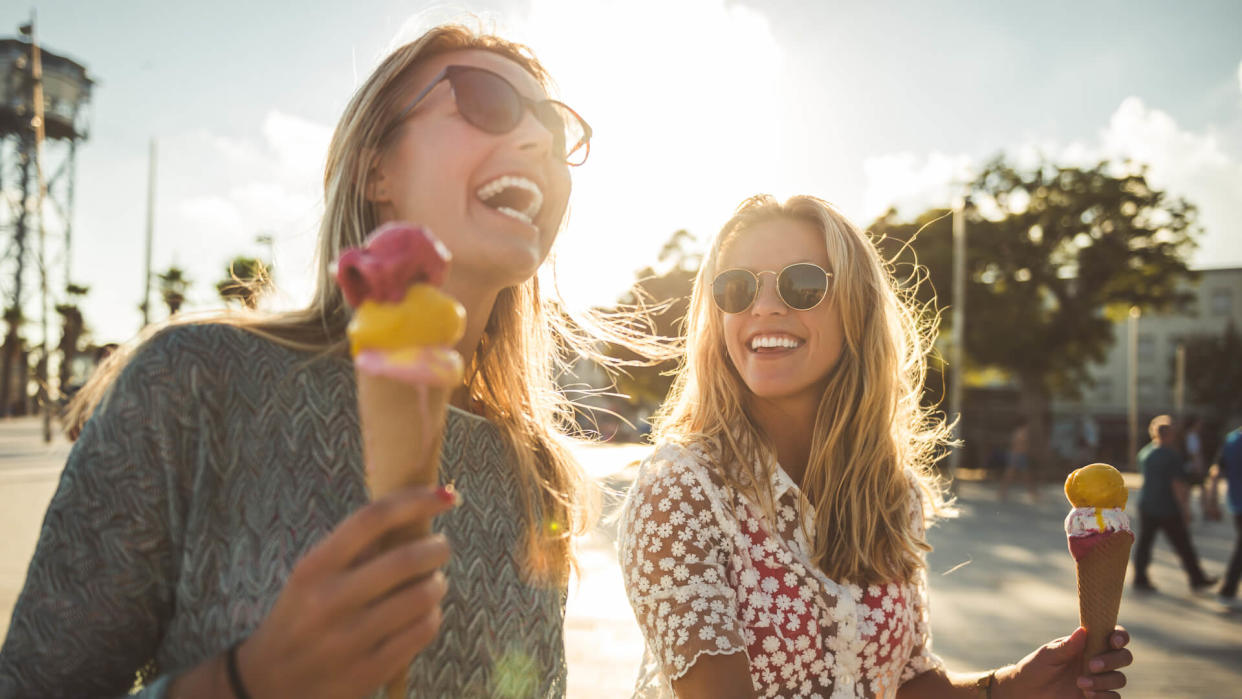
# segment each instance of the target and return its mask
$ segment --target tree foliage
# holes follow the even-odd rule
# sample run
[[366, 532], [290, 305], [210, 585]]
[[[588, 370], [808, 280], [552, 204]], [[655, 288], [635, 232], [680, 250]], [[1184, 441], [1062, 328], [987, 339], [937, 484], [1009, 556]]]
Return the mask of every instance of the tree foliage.
[[[1033, 428], [1033, 444], [1043, 443], [1043, 418], [1051, 393], [1073, 396], [1089, 381], [1088, 364], [1103, 360], [1113, 341], [1113, 317], [1131, 307], [1165, 309], [1189, 298], [1178, 286], [1195, 276], [1185, 263], [1199, 230], [1194, 206], [1151, 186], [1141, 169], [1104, 162], [1091, 167], [1062, 166], [1045, 162], [1027, 170], [997, 157], [968, 185], [971, 204], [967, 209], [966, 355], [972, 368], [996, 367], [1013, 376], [1023, 397], [1023, 409]], [[929, 211], [906, 223], [891, 211], [872, 225], [873, 233], [882, 234], [881, 248], [898, 266], [923, 264], [931, 283], [918, 290], [922, 302], [937, 296], [948, 329], [957, 300], [952, 297], [952, 215], [942, 209]]]
[[245, 308], [253, 309], [257, 307], [259, 299], [272, 287], [271, 266], [261, 259], [244, 256], [236, 256], [228, 265], [225, 278], [218, 282], [216, 286], [220, 297], [227, 302], [240, 302]]
[[158, 283], [161, 297], [169, 310], [169, 315], [175, 315], [184, 304], [189, 287], [192, 283], [190, 279], [185, 276], [185, 271], [175, 265], [169, 267], [166, 271], [157, 275]]
[[[683, 322], [687, 312], [694, 279], [702, 258], [693, 237], [685, 229], [674, 232], [661, 249], [657, 266], [649, 266], [637, 272], [637, 281], [619, 301], [621, 307], [645, 306], [649, 308], [654, 331], [659, 337], [680, 338], [684, 332]], [[673, 360], [658, 364], [629, 367], [617, 377], [617, 389], [639, 402], [654, 406], [662, 402], [671, 386], [677, 364]], [[626, 360], [641, 360], [626, 348], [609, 347], [606, 354]]]

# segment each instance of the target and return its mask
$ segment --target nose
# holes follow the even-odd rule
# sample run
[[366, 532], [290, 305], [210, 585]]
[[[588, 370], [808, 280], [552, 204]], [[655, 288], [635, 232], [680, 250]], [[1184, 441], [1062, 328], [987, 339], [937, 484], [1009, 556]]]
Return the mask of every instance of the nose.
[[530, 108], [526, 108], [518, 125], [510, 134], [513, 141], [521, 152], [544, 158], [552, 152], [554, 137], [550, 130], [538, 119]]
[[752, 315], [784, 315], [788, 309], [779, 295], [777, 288], [776, 272], [766, 271], [758, 274], [758, 287], [756, 297], [751, 309]]

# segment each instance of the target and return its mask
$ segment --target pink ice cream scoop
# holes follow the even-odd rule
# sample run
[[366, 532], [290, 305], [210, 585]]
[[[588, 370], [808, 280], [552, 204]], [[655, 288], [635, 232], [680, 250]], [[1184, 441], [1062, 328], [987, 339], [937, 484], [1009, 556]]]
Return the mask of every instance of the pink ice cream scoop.
[[442, 286], [451, 255], [445, 246], [426, 228], [403, 222], [390, 222], [375, 230], [367, 239], [364, 247], [346, 250], [337, 261], [336, 278], [349, 305], [356, 308], [368, 300], [384, 303], [399, 303], [413, 284], [424, 283], [437, 287]]

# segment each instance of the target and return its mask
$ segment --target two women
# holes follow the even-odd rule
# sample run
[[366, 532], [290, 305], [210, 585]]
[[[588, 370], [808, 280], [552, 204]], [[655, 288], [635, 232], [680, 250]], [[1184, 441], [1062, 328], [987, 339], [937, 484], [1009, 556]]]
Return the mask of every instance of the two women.
[[[562, 224], [570, 189], [569, 170], [589, 149], [590, 129], [572, 110], [547, 98], [547, 75], [523, 46], [443, 26], [396, 51], [363, 83], [338, 124], [327, 160], [318, 288], [308, 309], [268, 318], [229, 318], [166, 330], [102, 372], [77, 405], [86, 423], [52, 502], [0, 659], [0, 696], [122, 695], [140, 678], [145, 696], [358, 696], [373, 691], [410, 663], [411, 692], [417, 696], [560, 696], [566, 686], [562, 626], [570, 534], [582, 529], [585, 480], [559, 440], [569, 414], [551, 379], [559, 334], [534, 278]], [[926, 467], [943, 430], [920, 415], [915, 392], [922, 353], [867, 241], [818, 202], [798, 199], [787, 211], [762, 200], [747, 206], [714, 248], [696, 287], [689, 362], [660, 428], [668, 440], [646, 468], [629, 511], [623, 559], [633, 599], [661, 671], [684, 696], [857, 694], [944, 693], [966, 684], [948, 678], [929, 649], [922, 580], [923, 512], [941, 502]], [[455, 266], [445, 288], [465, 305], [470, 324], [458, 348], [469, 370], [446, 425], [441, 477], [461, 491], [415, 489], [367, 504], [352, 373], [343, 336], [349, 313], [329, 274], [329, 263], [384, 221], [400, 219], [429, 226], [453, 252]], [[1007, 692], [1072, 681], [1071, 662], [1051, 649], [993, 677]], [[437, 534], [374, 556], [383, 534], [432, 517]], [[1124, 650], [1104, 657], [1108, 670], [1129, 662]], [[1099, 687], [1117, 686], [1119, 674], [1099, 675]]]
[[[783, 204], [762, 195], [745, 201], [716, 237], [696, 279], [690, 305], [685, 362], [656, 421], [657, 450], [643, 464], [622, 515], [619, 550], [627, 591], [647, 643], [639, 695], [691, 697], [1077, 696], [1080, 688], [1109, 691], [1125, 684], [1116, 668], [1129, 664], [1129, 651], [1115, 650], [1100, 656], [1101, 674], [1079, 680], [1084, 632], [1050, 643], [1014, 666], [979, 676], [950, 675], [931, 650], [926, 588], [926, 518], [945, 508], [943, 495], [931, 472], [934, 451], [947, 439], [946, 427], [919, 404], [928, 338], [916, 310], [905, 302], [868, 237], [822, 200], [798, 196]], [[1119, 630], [1113, 645], [1121, 649], [1129, 638]]]

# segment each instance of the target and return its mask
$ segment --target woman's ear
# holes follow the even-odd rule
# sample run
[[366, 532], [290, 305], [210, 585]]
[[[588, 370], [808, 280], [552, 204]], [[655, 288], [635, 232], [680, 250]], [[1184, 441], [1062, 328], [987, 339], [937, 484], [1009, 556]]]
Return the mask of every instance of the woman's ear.
[[386, 175], [386, 169], [384, 165], [384, 160], [381, 153], [377, 153], [370, 158], [365, 195], [366, 200], [373, 204], [382, 204], [391, 203], [391, 194]]

